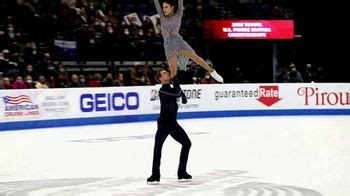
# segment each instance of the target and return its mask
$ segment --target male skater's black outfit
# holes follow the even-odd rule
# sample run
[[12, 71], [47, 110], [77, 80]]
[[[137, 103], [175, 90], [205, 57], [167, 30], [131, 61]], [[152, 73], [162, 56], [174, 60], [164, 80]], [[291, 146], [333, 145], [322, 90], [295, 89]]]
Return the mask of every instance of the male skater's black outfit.
[[160, 175], [160, 169], [159, 171], [160, 164], [162, 147], [165, 140], [169, 134], [178, 142], [182, 145], [180, 157], [180, 161], [178, 169], [178, 179], [191, 179], [192, 177], [186, 172], [186, 168], [188, 157], [189, 151], [191, 146], [191, 142], [188, 136], [184, 130], [177, 122], [177, 113], [178, 109], [177, 98], [180, 97], [182, 92], [179, 85], [178, 79], [175, 77], [173, 80], [173, 84], [163, 84], [159, 91], [160, 105], [161, 103], [160, 115], [157, 122], [158, 126], [155, 138], [155, 142], [153, 159], [152, 176], [146, 180], [149, 182], [159, 181]]

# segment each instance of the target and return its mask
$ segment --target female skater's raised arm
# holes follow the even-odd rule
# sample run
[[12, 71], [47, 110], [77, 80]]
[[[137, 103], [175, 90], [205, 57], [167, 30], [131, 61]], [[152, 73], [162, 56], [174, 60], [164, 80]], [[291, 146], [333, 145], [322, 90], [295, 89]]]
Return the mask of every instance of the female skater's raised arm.
[[183, 4], [183, 0], [178, 0], [178, 12], [177, 12], [180, 18], [181, 17], [183, 16], [184, 5]]
[[154, 2], [157, 12], [160, 16], [160, 17], [164, 17], [164, 14], [161, 6], [159, 2], [159, 0], [154, 0]]

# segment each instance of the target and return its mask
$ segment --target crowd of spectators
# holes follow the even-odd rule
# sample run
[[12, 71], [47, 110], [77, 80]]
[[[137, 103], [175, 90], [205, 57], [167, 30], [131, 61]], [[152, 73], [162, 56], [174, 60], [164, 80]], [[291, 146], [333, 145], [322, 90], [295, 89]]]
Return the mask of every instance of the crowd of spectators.
[[294, 63], [290, 63], [289, 66], [287, 66], [281, 67], [279, 72], [277, 76], [277, 82], [282, 83], [303, 83], [303, 82], [307, 83], [322, 82], [326, 82], [327, 80], [327, 75], [324, 70], [323, 67], [318, 67], [316, 68], [311, 65], [313, 64], [308, 63], [299, 71], [297, 67]]
[[[154, 75], [156, 68], [150, 65], [147, 61], [164, 60], [162, 41], [159, 21], [155, 15], [153, 0], [19, 0], [4, 0], [0, 6], [0, 88], [10, 89], [29, 88], [95, 87], [104, 86], [145, 85], [155, 84]], [[199, 53], [203, 45], [201, 35], [201, 21], [208, 19], [224, 19], [229, 10], [234, 11], [234, 17], [247, 19], [256, 17], [273, 19], [290, 17], [288, 9], [284, 8], [282, 4], [258, 2], [262, 9], [257, 10], [256, 2], [238, 4], [239, 1], [209, 0], [198, 0], [194, 1], [185, 1], [185, 11], [181, 33]], [[96, 73], [68, 72], [60, 62], [69, 61], [85, 62], [90, 60], [99, 61], [105, 61], [112, 64], [116, 61], [130, 60], [135, 61], [144, 61], [144, 64], [137, 64], [125, 72]], [[185, 84], [216, 83], [197, 64], [191, 63], [188, 70], [178, 72]], [[74, 51], [55, 50], [55, 40], [74, 41]], [[232, 76], [235, 82], [249, 82], [240, 71], [238, 66]], [[136, 12], [136, 22], [131, 18], [125, 17]]]
[[[148, 65], [150, 64], [146, 60], [144, 64], [136, 63], [127, 71], [118, 72], [115, 76], [111, 73], [102, 74], [97, 72], [90, 74], [69, 74], [62, 65], [58, 65], [58, 70], [51, 64], [47, 67], [50, 68], [40, 72], [34, 71], [33, 66], [34, 65], [28, 64], [24, 71], [19, 71], [13, 72], [13, 74], [9, 76], [4, 75], [1, 71], [0, 76], [0, 89], [26, 89], [35, 88], [39, 89], [50, 88], [65, 88], [88, 87], [101, 87], [124, 86], [139, 86], [152, 85], [156, 84], [155, 75], [157, 70], [163, 68], [167, 68], [168, 66], [166, 62], [165, 62], [155, 68]], [[217, 82], [211, 78], [208, 72], [205, 72], [199, 65], [192, 63], [186, 71], [182, 70], [179, 70], [179, 76], [183, 84], [214, 84]]]

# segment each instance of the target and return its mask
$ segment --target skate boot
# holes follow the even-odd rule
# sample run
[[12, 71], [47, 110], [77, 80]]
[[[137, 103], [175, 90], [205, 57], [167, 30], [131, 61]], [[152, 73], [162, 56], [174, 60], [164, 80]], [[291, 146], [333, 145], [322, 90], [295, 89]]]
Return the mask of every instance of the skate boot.
[[179, 182], [188, 182], [192, 180], [192, 176], [190, 175], [185, 171], [186, 172], [178, 172], [178, 178]]
[[160, 174], [152, 174], [147, 180], [147, 184], [158, 184], [160, 181]]
[[210, 74], [217, 82], [224, 83], [224, 81], [222, 77], [214, 70], [211, 72], [209, 72]]

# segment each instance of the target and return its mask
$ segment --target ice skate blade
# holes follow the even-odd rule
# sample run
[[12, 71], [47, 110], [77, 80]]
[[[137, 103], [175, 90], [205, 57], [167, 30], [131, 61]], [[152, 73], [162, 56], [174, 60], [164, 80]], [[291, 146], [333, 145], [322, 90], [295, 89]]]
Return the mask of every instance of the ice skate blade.
[[153, 181], [155, 182], [147, 182], [148, 185], [157, 185], [161, 182], [157, 181]]
[[221, 75], [220, 75], [214, 70], [211, 72], [210, 73], [211, 77], [216, 80], [216, 81], [220, 83], [224, 83], [224, 81]]
[[178, 182], [181, 183], [191, 182], [193, 180], [191, 179], [178, 179]]

